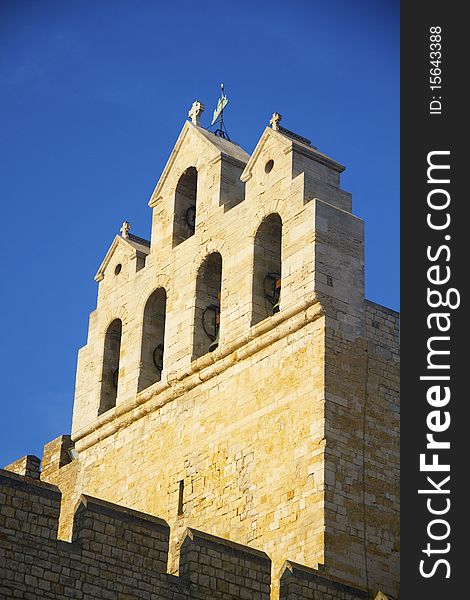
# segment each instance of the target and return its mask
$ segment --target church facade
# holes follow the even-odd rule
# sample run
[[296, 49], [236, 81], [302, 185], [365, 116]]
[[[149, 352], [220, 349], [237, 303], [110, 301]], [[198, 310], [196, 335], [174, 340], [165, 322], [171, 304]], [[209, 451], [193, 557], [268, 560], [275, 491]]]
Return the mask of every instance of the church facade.
[[[61, 493], [58, 537], [73, 541], [78, 506], [97, 506], [101, 516], [113, 503], [159, 520], [168, 553], [167, 572], [174, 577], [182, 576], [181, 557], [191, 540], [223, 539], [244, 547], [256, 565], [269, 556], [270, 593], [257, 588], [225, 595], [201, 593], [201, 597], [236, 598], [287, 597], [278, 574], [293, 576], [301, 567], [333, 583], [335, 590], [303, 592], [288, 598], [375, 598], [379, 590], [390, 597], [399, 596], [399, 374], [398, 313], [364, 299], [364, 223], [353, 214], [351, 195], [339, 187], [343, 166], [311, 145], [310, 141], [282, 127], [276, 112], [251, 155], [234, 143], [201, 127], [202, 104], [194, 104], [149, 202], [152, 212], [152, 240], [140, 238], [124, 223], [97, 272], [98, 302], [90, 316], [87, 344], [79, 351], [72, 431], [45, 446], [40, 481], [58, 487]], [[39, 477], [29, 456], [6, 468], [31, 480]], [[5, 474], [18, 488], [20, 477]]]

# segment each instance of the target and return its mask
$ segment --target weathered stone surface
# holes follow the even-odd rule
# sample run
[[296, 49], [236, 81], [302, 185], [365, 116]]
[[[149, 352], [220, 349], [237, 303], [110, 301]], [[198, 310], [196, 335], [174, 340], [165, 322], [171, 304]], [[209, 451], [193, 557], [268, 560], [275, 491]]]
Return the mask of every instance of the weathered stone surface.
[[27, 455], [4, 467], [11, 472], [31, 478], [36, 479], [40, 479], [41, 465], [41, 460], [37, 457], [33, 455]]
[[[58, 516], [61, 494], [57, 487], [0, 470], [0, 599], [40, 600], [44, 599], [111, 600], [269, 600], [271, 588], [271, 574], [271, 559], [263, 552], [192, 529], [186, 529], [180, 551], [178, 577], [167, 573], [169, 526], [161, 519], [87, 496], [82, 496], [75, 510], [72, 542], [57, 540]], [[280, 600], [313, 599], [363, 600], [369, 596], [366, 592], [333, 580], [314, 570], [288, 562], [280, 579]]]
[[[398, 314], [364, 299], [364, 234], [362, 221], [351, 213], [351, 195], [340, 188], [341, 165], [280, 126], [276, 116], [274, 130], [267, 127], [251, 157], [238, 146], [187, 121], [150, 200], [153, 212], [151, 244], [124, 229], [125, 238], [117, 235], [97, 273], [98, 303], [90, 318], [87, 344], [79, 352], [72, 433], [45, 446], [42, 480], [56, 484], [62, 491], [59, 537], [71, 540], [75, 505], [83, 493], [164, 518], [170, 526], [169, 570], [177, 573], [179, 551], [188, 527], [266, 552], [272, 561], [274, 597], [279, 594], [277, 575], [286, 559], [316, 570], [321, 565], [321, 575], [353, 587], [397, 596], [399, 576], [398, 469], [399, 461]], [[208, 304], [220, 326], [217, 339], [205, 335], [202, 322]], [[218, 589], [228, 597], [243, 597], [229, 577]], [[146, 324], [156, 289], [163, 288], [154, 322]], [[198, 580], [201, 587], [212, 585], [210, 567]], [[280, 311], [273, 314], [274, 305], [280, 276]], [[273, 302], [263, 296], [266, 280], [272, 287]], [[155, 351], [164, 352], [162, 369]], [[210, 342], [219, 345], [209, 353]]]

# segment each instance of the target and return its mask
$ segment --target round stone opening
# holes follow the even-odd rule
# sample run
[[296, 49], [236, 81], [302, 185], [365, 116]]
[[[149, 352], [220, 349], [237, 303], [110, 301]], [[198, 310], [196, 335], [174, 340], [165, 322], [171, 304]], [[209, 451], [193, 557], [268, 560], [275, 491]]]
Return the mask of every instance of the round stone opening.
[[272, 170], [274, 165], [274, 161], [271, 159], [266, 163], [265, 167], [265, 171], [266, 173], [270, 173]]

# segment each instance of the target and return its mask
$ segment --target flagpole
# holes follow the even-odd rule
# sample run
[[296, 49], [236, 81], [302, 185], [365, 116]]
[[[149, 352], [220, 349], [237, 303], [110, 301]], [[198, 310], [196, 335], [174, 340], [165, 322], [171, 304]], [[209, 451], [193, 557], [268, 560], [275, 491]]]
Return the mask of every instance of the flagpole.
[[[220, 115], [220, 128], [222, 135], [222, 137], [224, 137], [223, 126], [223, 114], [224, 108], [222, 108]], [[221, 100], [223, 106], [224, 90], [224, 83], [221, 83]]]

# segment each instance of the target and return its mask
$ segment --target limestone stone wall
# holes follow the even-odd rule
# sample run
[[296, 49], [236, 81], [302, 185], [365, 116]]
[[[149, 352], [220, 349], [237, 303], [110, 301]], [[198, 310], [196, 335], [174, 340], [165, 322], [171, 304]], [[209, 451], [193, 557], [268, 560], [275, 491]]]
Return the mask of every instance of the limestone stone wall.
[[[366, 303], [366, 322], [367, 338], [351, 339], [343, 325], [335, 320], [326, 321], [325, 440], [325, 563], [331, 573], [342, 579], [369, 589], [380, 588], [397, 597], [399, 589], [399, 373], [397, 313], [371, 303]], [[370, 326], [372, 319], [377, 325]]]
[[290, 561], [285, 564], [281, 577], [280, 590], [280, 600], [366, 600], [372, 597], [367, 591], [352, 587], [326, 577], [321, 571], [296, 564]]
[[8, 471], [34, 479], [40, 479], [41, 461], [38, 457], [31, 455], [26, 455], [5, 467]]
[[180, 555], [182, 576], [178, 578], [167, 573], [169, 527], [164, 520], [82, 495], [75, 511], [72, 541], [68, 543], [57, 540], [58, 517], [60, 508], [60, 491], [54, 486], [28, 480], [0, 469], [0, 598], [5, 600], [15, 598], [27, 600], [57, 599], [98, 600], [217, 600], [225, 598], [269, 599], [271, 560], [264, 554], [193, 530], [188, 530]]
[[[75, 443], [80, 459], [55, 470], [46, 463], [49, 481], [57, 484], [64, 492], [64, 514], [69, 517], [61, 522], [61, 535], [69, 538], [73, 507], [79, 495], [84, 493], [163, 517], [172, 527], [170, 568], [175, 572], [177, 551], [184, 530], [189, 526], [263, 550], [271, 556], [276, 573], [287, 558], [310, 564], [322, 563], [324, 554], [323, 476], [324, 424], [323, 369], [324, 319], [317, 302], [286, 319], [286, 313], [275, 314], [276, 327], [271, 326], [263, 333], [266, 323], [257, 325], [251, 340], [221, 361], [172, 382], [159, 393], [148, 391], [145, 402], [117, 415], [100, 429], [90, 429], [89, 435]], [[180, 482], [184, 485], [182, 514], [178, 514]]]
[[[286, 559], [313, 566], [324, 564], [327, 572], [345, 582], [374, 590], [380, 588], [397, 595], [399, 578], [398, 465], [398, 368], [396, 348], [385, 335], [382, 346], [372, 339], [347, 339], [340, 324], [312, 312], [318, 303], [302, 313], [302, 320], [317, 317], [308, 325], [294, 331], [295, 316], [282, 322], [283, 314], [276, 315], [280, 336], [282, 325], [292, 332], [275, 342], [276, 327], [254, 337], [251, 344], [266, 347], [243, 360], [236, 353], [226, 371], [214, 364], [191, 376], [199, 378], [195, 387], [189, 376], [157, 396], [149, 394], [147, 403], [110, 421], [106, 430], [90, 432], [88, 449], [79, 445], [80, 459], [55, 471], [45, 462], [50, 481], [56, 482], [65, 492], [61, 535], [70, 535], [71, 514], [78, 494], [88, 493], [164, 517], [172, 528], [170, 569], [176, 573], [178, 549], [185, 527], [194, 527], [269, 552], [275, 574]], [[369, 304], [368, 314], [384, 318], [390, 331], [396, 331], [396, 314]], [[180, 482], [184, 485], [182, 514], [178, 514]], [[323, 352], [327, 364], [318, 361]]]
[[[269, 557], [263, 552], [192, 529], [186, 531], [180, 550], [178, 577], [167, 573], [169, 527], [162, 519], [87, 496], [81, 496], [74, 513], [72, 541], [66, 542], [57, 539], [60, 492], [56, 487], [0, 469], [0, 600], [47, 600], [270, 600], [271, 562]], [[331, 580], [321, 572], [288, 562], [280, 577], [280, 600], [361, 600], [370, 597], [365, 591]]]
[[180, 550], [180, 560], [179, 577], [189, 583], [190, 598], [196, 600], [206, 600], [210, 598], [227, 598], [269, 600], [270, 596], [271, 572], [271, 561], [265, 553], [224, 540], [196, 530], [188, 530]]
[[[151, 244], [124, 230], [113, 242], [98, 271], [98, 302], [90, 317], [87, 343], [79, 352], [72, 433], [45, 446], [42, 480], [58, 485], [63, 494], [58, 536], [72, 540], [75, 504], [83, 493], [160, 517], [170, 525], [169, 571], [175, 575], [181, 566], [177, 558], [188, 526], [269, 554], [274, 575], [287, 560], [321, 570], [324, 575], [371, 592], [378, 589], [398, 595], [398, 315], [364, 299], [364, 223], [351, 213], [351, 195], [340, 188], [340, 175], [344, 167], [285, 130], [266, 128], [251, 157], [236, 145], [188, 122], [183, 128], [149, 203], [153, 211]], [[282, 220], [280, 312], [254, 318], [254, 259], [268, 261], [269, 249], [255, 249], [256, 233], [266, 217], [275, 214]], [[165, 290], [164, 346], [163, 371], [156, 377], [142, 377], [142, 370], [151, 367], [151, 336], [144, 324], [146, 302], [159, 287]], [[220, 300], [220, 332], [218, 348], [204, 354], [201, 315], [208, 298]], [[218, 252], [223, 262], [220, 297], [206, 289], [196, 293], [197, 273], [209, 254]], [[112, 368], [105, 363], [106, 331], [118, 319], [123, 335], [114, 345]], [[185, 222], [185, 211], [196, 196], [195, 230]], [[117, 387], [104, 404], [100, 401], [114, 380]], [[277, 574], [273, 579], [273, 593], [279, 594]], [[194, 359], [194, 339], [198, 339], [198, 359]], [[179, 234], [174, 236], [175, 209]], [[143, 389], [142, 380], [156, 382]]]
[[[194, 328], [200, 324], [195, 320], [197, 271], [207, 255], [218, 251], [222, 258], [222, 287], [221, 291], [220, 348], [250, 333], [253, 309], [253, 264], [255, 235], [264, 218], [274, 213], [282, 219], [282, 276], [281, 311], [294, 305], [316, 290], [315, 233], [319, 225], [317, 215], [322, 199], [305, 202], [305, 183], [303, 174], [295, 174], [294, 163], [300, 151], [306, 155], [307, 150], [277, 132], [267, 129], [251, 157], [240, 148], [188, 122], [184, 127], [150, 202], [153, 209], [152, 240], [143, 268], [136, 269], [138, 252], [143, 253], [143, 246], [118, 236], [99, 271], [98, 304], [90, 319], [87, 345], [79, 353], [72, 433], [75, 438], [90, 424], [99, 424], [98, 411], [102, 382], [105, 332], [114, 319], [122, 320], [122, 336], [117, 397], [117, 407], [133, 400], [137, 394], [141, 357], [144, 307], [151, 294], [160, 286], [167, 292], [163, 380], [183, 369], [192, 368]], [[173, 243], [173, 225], [178, 182], [187, 170], [194, 167], [198, 170], [195, 233], [177, 245]], [[311, 148], [309, 157], [302, 160], [318, 165], [321, 176], [329, 176], [329, 199], [340, 198], [339, 173], [344, 168]], [[247, 164], [241, 178], [245, 181], [245, 198], [240, 202], [240, 189], [226, 184], [228, 173], [238, 179], [242, 164]], [[338, 209], [344, 222], [358, 220], [349, 213]], [[268, 161], [273, 161], [272, 170], [265, 172]]]

